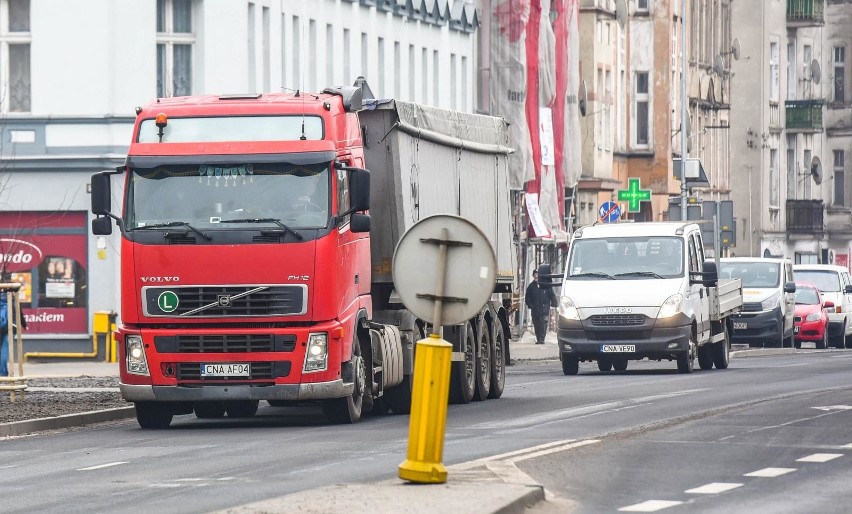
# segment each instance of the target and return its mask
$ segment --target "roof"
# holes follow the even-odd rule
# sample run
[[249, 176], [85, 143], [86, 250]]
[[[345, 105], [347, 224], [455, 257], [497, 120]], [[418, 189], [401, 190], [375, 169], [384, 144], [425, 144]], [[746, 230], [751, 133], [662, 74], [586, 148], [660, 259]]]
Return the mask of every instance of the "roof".
[[577, 239], [586, 239], [612, 237], [632, 237], [655, 236], [679, 236], [683, 234], [678, 231], [688, 228], [699, 228], [697, 224], [690, 222], [634, 222], [632, 223], [606, 223], [582, 227], [576, 231], [574, 237]]
[[823, 271], [847, 272], [849, 271], [846, 267], [842, 266], [826, 264], [798, 264], [793, 267], [794, 271], [799, 270], [806, 271], [804, 270]]

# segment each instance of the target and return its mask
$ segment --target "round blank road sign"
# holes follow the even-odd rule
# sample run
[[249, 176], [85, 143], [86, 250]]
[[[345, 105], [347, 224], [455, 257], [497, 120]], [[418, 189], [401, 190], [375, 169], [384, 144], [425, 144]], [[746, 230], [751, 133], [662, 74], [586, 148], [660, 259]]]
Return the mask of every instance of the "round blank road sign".
[[480, 311], [492, 294], [496, 279], [496, 258], [488, 239], [478, 227], [466, 219], [452, 215], [440, 214], [423, 219], [410, 228], [401, 238], [394, 252], [393, 265], [393, 277], [395, 288], [405, 306], [418, 318], [434, 323], [434, 299], [422, 295], [436, 295], [439, 263], [439, 245], [434, 241], [442, 239], [442, 229], [447, 228], [448, 246], [444, 286], [441, 324], [449, 326], [458, 324], [470, 319]]

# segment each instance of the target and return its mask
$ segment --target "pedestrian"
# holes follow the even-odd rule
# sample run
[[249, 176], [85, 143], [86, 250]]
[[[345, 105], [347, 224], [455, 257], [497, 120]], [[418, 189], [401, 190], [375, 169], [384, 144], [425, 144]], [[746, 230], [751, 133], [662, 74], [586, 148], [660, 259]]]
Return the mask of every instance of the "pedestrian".
[[538, 280], [538, 270], [533, 271], [533, 279], [526, 291], [525, 302], [527, 306], [531, 311], [532, 318], [536, 339], [536, 344], [544, 344], [550, 312], [550, 307], [557, 307], [557, 300], [554, 292], [551, 287], [541, 285]]
[[0, 291], [0, 377], [5, 377], [9, 375], [8, 370], [9, 341], [8, 340], [8, 311], [7, 300], [5, 291]]

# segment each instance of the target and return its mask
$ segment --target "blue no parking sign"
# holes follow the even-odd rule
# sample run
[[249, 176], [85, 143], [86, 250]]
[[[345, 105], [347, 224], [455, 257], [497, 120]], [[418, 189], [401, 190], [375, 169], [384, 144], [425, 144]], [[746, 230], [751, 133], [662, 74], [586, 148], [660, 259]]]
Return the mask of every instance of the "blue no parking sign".
[[610, 223], [618, 221], [621, 215], [620, 205], [612, 201], [606, 201], [600, 207], [598, 213], [599, 220], [603, 222]]

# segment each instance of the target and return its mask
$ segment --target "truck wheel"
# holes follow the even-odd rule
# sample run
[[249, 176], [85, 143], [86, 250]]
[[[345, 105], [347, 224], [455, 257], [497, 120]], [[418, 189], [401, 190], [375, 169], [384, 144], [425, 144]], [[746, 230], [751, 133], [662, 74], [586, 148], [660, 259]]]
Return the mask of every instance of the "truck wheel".
[[252, 417], [257, 413], [259, 402], [256, 400], [248, 400], [244, 401], [231, 401], [225, 402], [224, 408], [229, 418], [245, 418]]
[[208, 401], [206, 402], [196, 402], [194, 405], [194, 411], [197, 418], [202, 419], [209, 419], [222, 418], [225, 414], [226, 411], [224, 403], [220, 402], [212, 402]]
[[410, 414], [412, 397], [412, 375], [404, 375], [401, 383], [394, 387], [385, 391], [384, 396], [391, 411], [395, 414]]
[[613, 367], [613, 362], [609, 358], [605, 358], [601, 357], [597, 362], [598, 367], [600, 371], [605, 372], [610, 371]]
[[475, 370], [475, 391], [473, 399], [477, 401], [483, 401], [487, 399], [490, 393], [491, 376], [491, 349], [492, 343], [487, 323], [483, 317], [479, 317], [476, 338], [476, 346], [477, 350]]
[[170, 424], [173, 418], [173, 414], [168, 405], [155, 402], [135, 402], [135, 406], [137, 421], [141, 428], [146, 429], [160, 429], [167, 428]]
[[700, 369], [704, 370], [708, 370], [712, 369], [713, 365], [713, 357], [711, 351], [711, 344], [706, 344], [698, 347], [697, 352], [698, 360]]
[[730, 338], [727, 324], [723, 324], [723, 332], [724, 336], [723, 340], [713, 344], [712, 349], [713, 363], [717, 369], [727, 369], [730, 361]]
[[628, 359], [624, 358], [618, 358], [613, 360], [613, 370], [621, 372], [626, 371], [628, 364]]
[[339, 424], [353, 424], [358, 422], [361, 418], [363, 403], [363, 397], [365, 393], [366, 375], [366, 369], [364, 361], [361, 355], [361, 351], [358, 339], [356, 334], [353, 344], [353, 354], [351, 360], [353, 384], [353, 391], [351, 395], [346, 397], [327, 400], [323, 403], [323, 411], [332, 423]]
[[579, 365], [579, 360], [574, 357], [567, 356], [563, 354], [561, 358], [563, 374], [567, 376], [574, 375], [578, 375]]
[[505, 388], [506, 369], [507, 343], [505, 330], [501, 320], [498, 317], [494, 319], [492, 333], [491, 357], [490, 362], [491, 368], [490, 379], [491, 383], [488, 398], [496, 399], [501, 397]]
[[464, 361], [460, 362], [452, 362], [452, 366], [450, 388], [450, 402], [454, 404], [465, 404], [470, 402], [474, 395], [475, 389], [475, 353], [474, 346], [476, 343], [473, 329], [471, 323], [467, 322], [456, 330], [457, 335], [456, 339], [453, 343], [453, 351], [461, 351], [464, 355]]
[[696, 339], [694, 332], [690, 332], [690, 337], [687, 351], [677, 354], [677, 361], [678, 371], [681, 373], [692, 373], [694, 368], [695, 339]]

